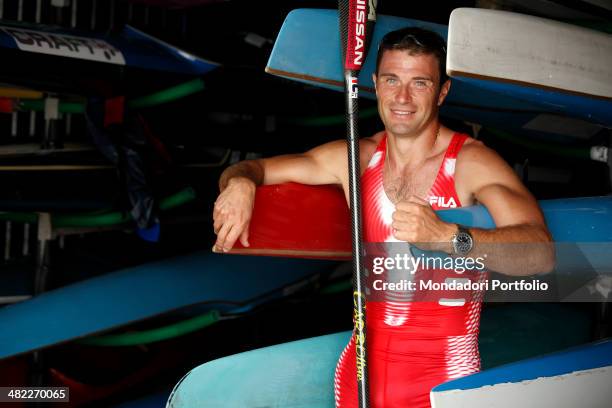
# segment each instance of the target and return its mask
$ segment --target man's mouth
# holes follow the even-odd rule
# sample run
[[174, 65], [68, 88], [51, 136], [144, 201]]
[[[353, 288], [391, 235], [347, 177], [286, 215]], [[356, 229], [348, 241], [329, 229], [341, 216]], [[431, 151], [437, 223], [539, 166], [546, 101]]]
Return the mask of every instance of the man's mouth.
[[407, 117], [415, 113], [415, 111], [405, 110], [395, 109], [391, 109], [391, 112], [395, 115], [405, 117]]

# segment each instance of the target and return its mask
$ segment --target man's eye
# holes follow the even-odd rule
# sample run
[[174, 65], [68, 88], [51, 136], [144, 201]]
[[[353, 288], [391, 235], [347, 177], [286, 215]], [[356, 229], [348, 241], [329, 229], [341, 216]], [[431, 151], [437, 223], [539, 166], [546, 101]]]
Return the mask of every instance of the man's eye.
[[429, 88], [432, 84], [430, 81], [424, 80], [416, 80], [412, 82], [413, 87], [417, 89], [425, 89]]
[[393, 85], [397, 83], [397, 80], [394, 78], [387, 78], [385, 81], [386, 84]]

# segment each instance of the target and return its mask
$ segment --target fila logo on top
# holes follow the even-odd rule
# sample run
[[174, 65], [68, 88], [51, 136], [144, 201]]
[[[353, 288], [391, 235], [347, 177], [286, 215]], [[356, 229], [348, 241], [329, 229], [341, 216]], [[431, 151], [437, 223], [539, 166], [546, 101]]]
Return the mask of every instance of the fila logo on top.
[[445, 197], [439, 196], [430, 196], [429, 199], [429, 204], [433, 206], [434, 205], [436, 205], [441, 208], [456, 208], [457, 206], [456, 202], [453, 197], [449, 197], [447, 201]]

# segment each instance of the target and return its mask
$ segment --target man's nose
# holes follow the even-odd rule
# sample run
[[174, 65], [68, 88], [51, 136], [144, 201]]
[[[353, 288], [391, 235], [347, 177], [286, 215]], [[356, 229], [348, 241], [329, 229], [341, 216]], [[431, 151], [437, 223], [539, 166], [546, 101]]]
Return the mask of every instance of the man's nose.
[[411, 89], [408, 83], [399, 87], [395, 96], [396, 96], [396, 101], [400, 103], [405, 103], [410, 102], [412, 98]]

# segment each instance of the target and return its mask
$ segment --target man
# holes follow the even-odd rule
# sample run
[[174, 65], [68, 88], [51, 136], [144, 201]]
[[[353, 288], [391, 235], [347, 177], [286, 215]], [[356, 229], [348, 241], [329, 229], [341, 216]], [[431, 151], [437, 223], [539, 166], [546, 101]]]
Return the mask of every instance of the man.
[[[442, 126], [438, 119], [439, 108], [448, 94], [451, 84], [445, 73], [445, 43], [436, 33], [416, 28], [407, 28], [386, 34], [380, 45], [374, 79], [379, 112], [386, 130], [360, 141], [360, 163], [362, 171], [363, 226], [365, 242], [404, 241], [410, 243], [427, 243], [428, 249], [435, 249], [458, 255], [482, 256], [496, 243], [549, 243], [550, 236], [536, 201], [505, 162], [494, 152], [479, 142]], [[480, 366], [477, 345], [480, 301], [470, 301], [456, 307], [428, 302], [383, 302], [367, 303], [367, 332], [369, 359], [370, 401], [374, 407], [429, 407], [429, 392], [432, 387], [447, 380], [478, 371]], [[221, 193], [216, 202], [213, 216], [217, 250], [227, 252], [238, 238], [244, 246], [248, 246], [248, 229], [257, 185], [282, 183], [290, 181], [307, 184], [339, 184], [348, 196], [347, 146], [345, 141], [335, 141], [315, 148], [303, 154], [289, 155], [239, 163], [227, 169], [219, 180]], [[510, 275], [527, 275], [551, 270], [555, 261], [552, 251], [537, 251], [538, 245], [529, 245], [520, 257], [488, 257], [486, 267]], [[469, 229], [440, 220], [433, 211], [445, 207], [469, 206], [476, 203], [485, 204], [498, 227], [492, 230]], [[335, 381], [337, 406], [356, 406], [355, 347], [353, 338], [339, 359]]]

